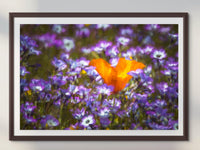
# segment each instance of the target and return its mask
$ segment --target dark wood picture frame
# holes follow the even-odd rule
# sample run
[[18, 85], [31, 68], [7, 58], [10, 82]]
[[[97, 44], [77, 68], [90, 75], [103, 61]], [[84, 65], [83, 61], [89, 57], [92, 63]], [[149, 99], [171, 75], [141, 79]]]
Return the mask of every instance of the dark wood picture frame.
[[[41, 141], [65, 141], [63, 140], [70, 141], [179, 141], [188, 140], [188, 13], [14, 13], [9, 13], [9, 48], [10, 52], [9, 57], [9, 110], [9, 139], [17, 141], [34, 141], [32, 140]], [[183, 136], [18, 136], [14, 135], [14, 97], [14, 62], [15, 53], [14, 50], [14, 19], [18, 17], [53, 17], [51, 18], [58, 17], [86, 17], [90, 18], [95, 17], [114, 17], [112, 18], [119, 17], [146, 17], [159, 17], [163, 18], [172, 17], [179, 17], [183, 18], [183, 64], [184, 68], [183, 69], [183, 82], [184, 80], [183, 95]]]

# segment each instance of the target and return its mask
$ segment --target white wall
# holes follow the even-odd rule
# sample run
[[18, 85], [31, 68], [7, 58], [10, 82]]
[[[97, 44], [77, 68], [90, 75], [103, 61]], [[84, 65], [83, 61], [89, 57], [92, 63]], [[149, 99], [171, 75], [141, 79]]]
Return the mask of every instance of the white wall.
[[[193, 149], [195, 150], [200, 149], [200, 107], [200, 87], [199, 89], [200, 83], [200, 1], [198, 0], [159, 0], [125, 0], [121, 1], [111, 0], [100, 0], [98, 1], [92, 0], [20, 0], [2, 0], [0, 4], [0, 103], [0, 150], [7, 150], [11, 149], [18, 150], [56, 150], [54, 149], [63, 150], [70, 149], [77, 150], [75, 149], [89, 150], [96, 149], [94, 150], [111, 149], [119, 150], [123, 149], [125, 150], [142, 149], [154, 150], [157, 149], [184, 150]], [[181, 142], [12, 142], [8, 140], [8, 127], [9, 120], [8, 116], [9, 88], [8, 81], [9, 83], [9, 38], [8, 33], [9, 31], [8, 12], [188, 12], [189, 14], [189, 141]]]

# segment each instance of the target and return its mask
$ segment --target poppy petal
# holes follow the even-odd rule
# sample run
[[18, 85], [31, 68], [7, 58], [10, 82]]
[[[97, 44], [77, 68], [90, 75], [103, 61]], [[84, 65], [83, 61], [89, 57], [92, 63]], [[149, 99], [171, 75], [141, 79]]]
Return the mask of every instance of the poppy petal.
[[116, 72], [114, 68], [107, 62], [103, 59], [92, 59], [94, 60], [90, 61], [89, 65], [92, 66], [96, 67], [96, 70], [101, 76], [104, 80], [104, 84], [105, 83], [108, 85], [112, 85], [114, 86], [116, 78], [117, 73]]
[[120, 58], [116, 67], [115, 68], [113, 67], [107, 62], [103, 59], [94, 59], [91, 61], [90, 61], [89, 65], [92, 66], [96, 67], [96, 70], [101, 76], [104, 80], [104, 83], [108, 84], [106, 85], [110, 85], [114, 86], [114, 93], [118, 92], [124, 89], [126, 85], [132, 77], [133, 76], [128, 75], [127, 73], [131, 71], [134, 71], [138, 69], [142, 69], [146, 66], [142, 63], [138, 62], [134, 60], [127, 60], [124, 58]]

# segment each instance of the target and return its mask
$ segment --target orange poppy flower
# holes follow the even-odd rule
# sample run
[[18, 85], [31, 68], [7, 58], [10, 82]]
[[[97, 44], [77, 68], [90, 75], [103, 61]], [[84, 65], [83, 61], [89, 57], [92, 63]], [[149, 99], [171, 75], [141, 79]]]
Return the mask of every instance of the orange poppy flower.
[[118, 92], [124, 89], [126, 85], [132, 77], [132, 76], [127, 74], [128, 72], [137, 70], [138, 69], [142, 69], [146, 66], [142, 63], [138, 62], [134, 60], [127, 60], [124, 58], [120, 58], [116, 67], [112, 67], [111, 64], [110, 64], [103, 59], [94, 59], [90, 61], [89, 65], [92, 66], [96, 67], [96, 70], [100, 75], [103, 79], [105, 84], [106, 83], [108, 85], [112, 85], [114, 88], [114, 93]]

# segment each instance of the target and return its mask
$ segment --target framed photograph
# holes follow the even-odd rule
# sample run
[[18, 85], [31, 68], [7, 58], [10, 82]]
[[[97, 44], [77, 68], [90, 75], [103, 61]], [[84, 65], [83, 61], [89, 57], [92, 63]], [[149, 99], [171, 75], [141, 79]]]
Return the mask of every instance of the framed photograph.
[[10, 13], [10, 108], [10, 140], [76, 140], [86, 140], [90, 141], [99, 140], [111, 141], [142, 140], [188, 140], [188, 13]]

